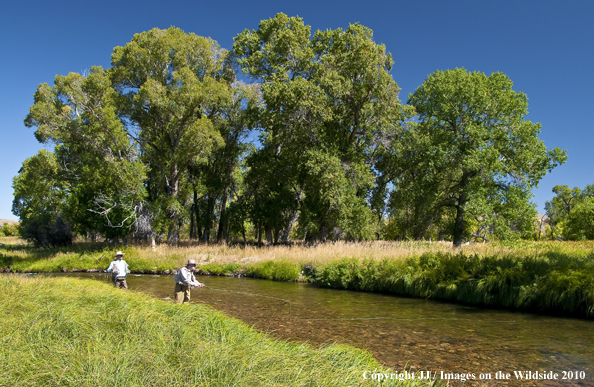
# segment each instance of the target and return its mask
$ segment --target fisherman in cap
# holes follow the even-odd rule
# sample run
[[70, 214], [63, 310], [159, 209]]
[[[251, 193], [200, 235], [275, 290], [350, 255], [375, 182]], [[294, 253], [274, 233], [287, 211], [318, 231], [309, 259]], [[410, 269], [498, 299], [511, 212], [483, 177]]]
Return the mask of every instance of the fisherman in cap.
[[118, 251], [115, 256], [115, 260], [111, 262], [106, 272], [112, 272], [112, 280], [116, 288], [121, 288], [128, 289], [126, 281], [126, 275], [131, 272], [128, 268], [128, 264], [122, 259], [124, 254], [120, 251]]
[[176, 304], [178, 304], [190, 301], [190, 291], [194, 286], [202, 287], [205, 285], [198, 282], [195, 277], [194, 272], [196, 268], [196, 263], [194, 259], [189, 259], [185, 267], [180, 268], [175, 276], [175, 300]]

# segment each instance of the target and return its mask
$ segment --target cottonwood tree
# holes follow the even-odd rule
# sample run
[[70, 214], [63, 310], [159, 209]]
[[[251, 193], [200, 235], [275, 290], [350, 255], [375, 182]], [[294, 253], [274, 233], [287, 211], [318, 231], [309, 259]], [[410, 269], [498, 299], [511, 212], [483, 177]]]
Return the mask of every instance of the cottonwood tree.
[[252, 192], [261, 192], [256, 202], [275, 203], [276, 211], [269, 205], [256, 205], [253, 209], [262, 208], [267, 211], [258, 215], [263, 227], [276, 229], [281, 241], [286, 240], [299, 212], [299, 228], [310, 240], [324, 240], [328, 238], [371, 238], [373, 234], [372, 214], [367, 202], [375, 177], [374, 161], [381, 140], [387, 133], [398, 129], [398, 123], [406, 113], [398, 98], [398, 87], [389, 74], [393, 61], [383, 45], [375, 44], [371, 30], [358, 24], [350, 25], [348, 29], [317, 31], [312, 37], [310, 28], [299, 18], [278, 14], [274, 18], [262, 21], [257, 30], [246, 30], [235, 38], [234, 51], [243, 70], [261, 83], [264, 106], [258, 115], [263, 146], [250, 163], [253, 167], [265, 160], [268, 169], [259, 168], [259, 179], [268, 188], [258, 191], [255, 186]]
[[[499, 208], [513, 195], [515, 203], [528, 203], [530, 196], [530, 189], [536, 186], [545, 173], [566, 160], [565, 152], [557, 148], [548, 150], [538, 136], [542, 125], [526, 120], [528, 100], [525, 94], [514, 91], [512, 81], [504, 74], [495, 72], [491, 76], [458, 68], [454, 70], [437, 71], [429, 76], [409, 97], [408, 102], [417, 112], [418, 124], [410, 124], [411, 140], [407, 147], [400, 150], [402, 156], [410, 159], [409, 168], [399, 176], [399, 187], [410, 186], [410, 195], [429, 197], [435, 210], [451, 206], [455, 211], [455, 219], [452, 232], [454, 246], [461, 246], [468, 216], [487, 217], [496, 214], [502, 215]], [[409, 171], [416, 170], [416, 179]], [[515, 218], [511, 211], [507, 216]]]
[[187, 212], [185, 207], [189, 194], [182, 195], [181, 184], [187, 175], [188, 167], [204, 162], [223, 141], [212, 120], [221, 105], [226, 105], [233, 96], [229, 78], [230, 69], [225, 67], [227, 52], [221, 49], [214, 40], [185, 33], [179, 29], [172, 27], [166, 30], [155, 29], [135, 35], [131, 42], [122, 47], [116, 47], [112, 56], [112, 77], [113, 83], [120, 96], [118, 102], [125, 127], [129, 135], [139, 147], [144, 162], [151, 171], [151, 175], [156, 181], [151, 182], [151, 197], [159, 203], [168, 232], [168, 243], [176, 243], [181, 225]]
[[[215, 41], [184, 32], [173, 27], [166, 30], [155, 29], [135, 35], [131, 42], [122, 47], [116, 47], [112, 56], [112, 69], [93, 68], [87, 76], [72, 73], [65, 77], [58, 76], [53, 87], [40, 85], [25, 124], [37, 128], [36, 137], [43, 142], [52, 142], [57, 145], [56, 152], [65, 180], [79, 182], [70, 186], [79, 206], [73, 207], [72, 214], [82, 214], [87, 210], [104, 217], [109, 227], [125, 229], [143, 213], [144, 220], [151, 218], [154, 228], [167, 230], [169, 243], [176, 243], [181, 226], [187, 218], [192, 189], [186, 178], [190, 167], [202, 164], [224, 143], [214, 121], [225, 114], [225, 107], [232, 104], [234, 75], [229, 55]], [[77, 223], [81, 228], [94, 227], [95, 221], [77, 215]]]
[[108, 237], [124, 236], [129, 233], [138, 213], [137, 209], [145, 194], [144, 186], [145, 168], [139, 160], [138, 155], [117, 115], [117, 94], [112, 88], [108, 72], [99, 67], [93, 67], [87, 75], [71, 73], [66, 76], [56, 76], [53, 87], [41, 83], [34, 96], [35, 102], [25, 120], [26, 127], [37, 127], [35, 135], [39, 142], [55, 144], [55, 163], [57, 167], [56, 177], [66, 189], [65, 203], [62, 209], [79, 233], [89, 230], [103, 231]]
[[250, 146], [247, 139], [253, 125], [253, 110], [258, 108], [262, 104], [258, 85], [247, 85], [241, 82], [232, 82], [232, 98], [219, 105], [217, 114], [210, 119], [223, 140], [223, 145], [217, 149], [201, 164], [191, 166], [189, 176], [193, 189], [191, 224], [191, 238], [200, 237], [203, 241], [207, 242], [211, 239], [210, 234], [218, 218], [217, 242], [229, 236], [230, 220], [227, 213], [227, 208], [234, 197], [241, 179], [240, 163], [247, 153]]

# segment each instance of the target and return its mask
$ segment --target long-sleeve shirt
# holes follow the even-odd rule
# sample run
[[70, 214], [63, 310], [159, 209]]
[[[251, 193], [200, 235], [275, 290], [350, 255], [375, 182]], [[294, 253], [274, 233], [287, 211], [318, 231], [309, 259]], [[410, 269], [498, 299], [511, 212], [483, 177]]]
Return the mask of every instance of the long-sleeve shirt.
[[175, 282], [178, 284], [186, 286], [197, 286], [201, 285], [196, 279], [194, 273], [186, 267], [181, 267], [175, 277]]
[[128, 268], [128, 264], [123, 260], [115, 260], [111, 262], [109, 268], [108, 266], [107, 272], [113, 272], [116, 278], [125, 278], [130, 271]]

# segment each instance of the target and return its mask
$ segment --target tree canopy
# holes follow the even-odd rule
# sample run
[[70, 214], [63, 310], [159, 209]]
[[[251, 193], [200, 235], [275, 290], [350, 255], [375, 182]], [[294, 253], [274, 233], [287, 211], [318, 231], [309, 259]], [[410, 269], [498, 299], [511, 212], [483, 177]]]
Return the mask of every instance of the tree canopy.
[[[397, 190], [398, 203], [402, 203], [402, 193], [414, 199], [415, 208], [422, 213], [441, 215], [440, 211], [452, 208], [455, 212], [450, 215], [453, 219], [453, 241], [455, 246], [459, 246], [463, 239], [468, 217], [474, 217], [477, 223], [491, 224], [497, 220], [522, 230], [521, 223], [533, 223], [535, 213], [528, 202], [531, 195], [530, 189], [536, 186], [545, 173], [566, 160], [565, 152], [557, 148], [548, 150], [539, 138], [540, 124], [526, 120], [528, 101], [526, 95], [512, 90], [513, 82], [502, 73], [494, 73], [490, 76], [461, 69], [434, 72], [409, 98], [408, 102], [418, 112], [417, 121], [409, 124], [402, 143], [397, 149], [394, 162], [398, 163]], [[424, 222], [429, 223], [435, 219], [436, 215], [430, 215]]]
[[[261, 22], [256, 30], [245, 30], [235, 37], [232, 52], [221, 48], [216, 41], [171, 27], [138, 33], [126, 45], [114, 48], [109, 69], [95, 67], [83, 74], [57, 75], [53, 86], [40, 84], [25, 122], [40, 142], [54, 144], [53, 152], [44, 151], [26, 161], [14, 181], [15, 195], [13, 211], [24, 222], [56, 226], [58, 219], [79, 235], [167, 239], [173, 245], [181, 236], [208, 241], [251, 236], [272, 243], [298, 238], [309, 241], [434, 237], [453, 241], [456, 247], [472, 235], [487, 238], [528, 237], [536, 215], [530, 192], [546, 172], [565, 161], [565, 151], [547, 148], [538, 136], [541, 126], [526, 119], [528, 98], [512, 89], [512, 81], [502, 73], [486, 74], [459, 69], [434, 72], [403, 104], [391, 72], [395, 60], [384, 45], [375, 42], [372, 30], [360, 24], [314, 32], [299, 18], [281, 14]], [[563, 219], [581, 230], [588, 227], [572, 219], [567, 209]], [[590, 211], [588, 200], [579, 205], [580, 214]], [[558, 198], [548, 208], [563, 212]]]

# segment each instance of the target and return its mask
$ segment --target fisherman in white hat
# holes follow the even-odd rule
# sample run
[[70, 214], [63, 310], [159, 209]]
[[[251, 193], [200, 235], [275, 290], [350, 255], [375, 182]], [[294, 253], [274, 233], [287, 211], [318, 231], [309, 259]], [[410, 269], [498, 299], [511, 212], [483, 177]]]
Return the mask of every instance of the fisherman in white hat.
[[196, 268], [196, 264], [195, 260], [191, 259], [187, 261], [187, 265], [179, 269], [177, 274], [175, 276], [175, 300], [176, 304], [178, 304], [190, 301], [190, 290], [194, 287], [202, 287], [206, 285], [198, 282], [195, 277], [194, 272]]
[[128, 264], [122, 259], [124, 254], [120, 251], [118, 251], [115, 256], [115, 260], [111, 262], [106, 272], [112, 272], [112, 280], [116, 288], [121, 288], [128, 289], [126, 281], [126, 275], [131, 272], [128, 268]]

